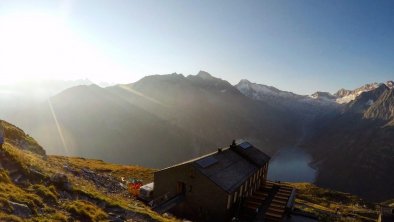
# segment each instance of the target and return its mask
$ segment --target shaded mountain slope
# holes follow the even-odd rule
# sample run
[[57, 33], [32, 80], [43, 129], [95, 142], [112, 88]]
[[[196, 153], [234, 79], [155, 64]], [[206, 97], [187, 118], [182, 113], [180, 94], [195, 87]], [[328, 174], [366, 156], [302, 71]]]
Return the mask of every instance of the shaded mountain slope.
[[385, 90], [385, 91], [371, 106], [364, 114], [364, 118], [371, 119], [376, 119], [384, 121], [388, 121], [388, 125], [390, 126], [394, 126], [394, 89], [390, 89], [392, 90]]
[[[279, 143], [274, 132], [289, 136], [290, 132], [285, 132], [292, 127], [286, 128], [284, 124], [290, 119], [285, 111], [277, 109], [268, 103], [257, 103], [241, 94], [236, 88], [226, 81], [211, 76], [201, 71], [199, 75], [184, 77], [182, 75], [174, 74], [166, 76], [157, 76], [147, 77], [138, 82], [128, 86], [130, 88], [158, 101], [162, 104], [161, 110], [168, 114], [168, 118], [178, 126], [193, 133], [193, 134], [206, 139], [216, 147], [227, 143], [231, 138], [248, 137], [259, 141], [264, 147], [272, 147]], [[156, 104], [159, 110], [160, 104]], [[291, 121], [285, 124], [291, 125]], [[158, 111], [156, 115], [161, 115]]]
[[294, 117], [287, 112], [277, 108], [268, 103], [257, 102], [245, 96], [228, 82], [214, 77], [204, 71], [195, 76], [185, 76], [178, 74], [148, 76], [135, 83], [104, 88], [95, 85], [74, 87], [67, 90], [53, 97], [46, 103], [35, 106], [17, 113], [9, 118], [26, 129], [51, 153], [82, 156], [120, 163], [131, 163], [154, 167], [161, 167], [173, 164], [213, 150], [226, 144], [234, 138], [247, 138], [262, 147], [268, 152], [286, 144], [294, 143], [297, 132]]
[[[97, 86], [81, 86], [69, 89], [50, 99], [47, 104], [42, 104], [18, 116], [18, 122], [28, 128], [51, 153], [55, 153], [105, 159], [110, 162], [143, 164], [150, 166], [161, 166], [160, 159], [175, 161], [180, 159], [173, 158], [176, 154], [185, 158], [191, 157], [192, 150], [181, 149], [191, 143], [192, 138], [181, 130], [167, 122], [127, 102]], [[172, 147], [172, 151], [164, 147]]]
[[394, 196], [394, 178], [391, 176], [394, 171], [394, 128], [391, 124], [393, 120], [392, 112], [393, 102], [393, 90], [384, 85], [382, 85], [373, 90], [363, 93], [345, 107], [341, 114], [336, 115], [319, 119], [313, 131], [317, 132], [308, 140], [303, 144], [313, 155], [315, 159], [315, 164], [319, 168], [319, 172], [316, 183], [322, 186], [353, 193], [372, 200], [384, 200]]

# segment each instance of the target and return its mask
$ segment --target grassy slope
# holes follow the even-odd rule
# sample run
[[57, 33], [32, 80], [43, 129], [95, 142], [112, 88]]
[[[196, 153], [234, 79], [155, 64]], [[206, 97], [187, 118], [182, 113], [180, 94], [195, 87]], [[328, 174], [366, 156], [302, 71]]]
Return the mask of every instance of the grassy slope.
[[356, 196], [347, 193], [339, 192], [321, 188], [309, 183], [287, 183], [291, 186], [295, 187], [297, 190], [297, 195], [295, 208], [299, 211], [311, 214], [319, 218], [319, 221], [376, 221], [378, 216], [375, 204], [369, 203]]
[[[49, 156], [45, 158], [29, 151], [23, 151], [8, 143], [6, 143], [3, 148], [4, 152], [24, 169], [33, 169], [42, 173], [46, 178], [50, 178], [54, 175], [59, 174], [67, 175], [68, 179], [72, 185], [71, 197], [62, 197], [58, 193], [62, 192], [62, 189], [53, 185], [48, 186], [48, 182], [36, 183], [38, 184], [17, 185], [9, 179], [6, 171], [2, 170], [0, 174], [0, 218], [11, 217], [12, 209], [7, 208], [6, 200], [26, 204], [33, 212], [33, 216], [27, 220], [34, 221], [40, 221], [44, 219], [66, 221], [67, 218], [82, 219], [88, 216], [93, 221], [101, 221], [107, 219], [107, 212], [98, 205], [105, 203], [106, 206], [114, 207], [118, 207], [141, 214], [137, 218], [146, 218], [147, 220], [168, 221], [173, 221], [173, 218], [166, 218], [152, 211], [143, 204], [129, 195], [126, 189], [112, 193], [112, 191], [98, 185], [93, 181], [74, 174], [76, 172], [81, 172], [82, 169], [89, 169], [97, 175], [111, 175], [111, 179], [121, 181], [121, 177], [130, 178], [137, 178], [147, 181], [152, 181], [153, 170], [139, 167], [117, 165], [113, 164], [105, 163], [99, 160], [89, 160], [81, 158], [71, 158], [55, 156]], [[79, 200], [79, 197], [86, 200]], [[78, 197], [74, 197], [74, 193]]]
[[[175, 219], [162, 216], [152, 211], [139, 201], [129, 195], [125, 186], [121, 189], [113, 190], [103, 185], [108, 183], [117, 184], [121, 183], [121, 178], [136, 178], [141, 179], [145, 182], [151, 181], [153, 176], [153, 170], [135, 166], [126, 166], [111, 164], [98, 160], [91, 160], [80, 158], [53, 156], [46, 156], [34, 139], [27, 135], [23, 131], [12, 125], [2, 121], [6, 134], [6, 142], [1, 150], [0, 162], [5, 169], [0, 169], [0, 221], [68, 221], [69, 219], [87, 221], [105, 221], [110, 218], [111, 210], [121, 210], [127, 219], [131, 218], [135, 221], [175, 221]], [[13, 215], [14, 210], [9, 201], [27, 205], [31, 212], [31, 216], [24, 218]], [[52, 180], [55, 175], [66, 175], [72, 189], [65, 190], [63, 186]], [[11, 178], [11, 172], [7, 170], [23, 175], [22, 180], [17, 183]], [[109, 180], [97, 184], [96, 177], [102, 180]], [[85, 171], [90, 173], [90, 177], [84, 175]], [[7, 169], [7, 165], [12, 165], [12, 169]]]

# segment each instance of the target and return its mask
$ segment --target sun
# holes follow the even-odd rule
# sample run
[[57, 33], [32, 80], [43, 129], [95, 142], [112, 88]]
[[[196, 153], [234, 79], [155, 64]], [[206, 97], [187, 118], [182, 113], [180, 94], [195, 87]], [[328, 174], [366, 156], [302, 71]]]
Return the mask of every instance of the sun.
[[100, 79], [113, 73], [125, 73], [126, 71], [120, 69], [118, 65], [95, 45], [83, 38], [74, 31], [66, 19], [61, 16], [43, 13], [31, 12], [22, 12], [12, 14], [0, 15], [0, 83], [9, 83], [21, 80], [42, 79], [76, 79], [83, 78]]

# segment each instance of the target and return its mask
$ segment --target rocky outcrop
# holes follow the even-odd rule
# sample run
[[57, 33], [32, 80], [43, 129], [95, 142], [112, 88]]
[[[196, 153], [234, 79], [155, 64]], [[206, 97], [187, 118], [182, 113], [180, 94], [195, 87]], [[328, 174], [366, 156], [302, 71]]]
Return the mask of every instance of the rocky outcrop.
[[13, 214], [20, 217], [26, 218], [31, 217], [32, 213], [32, 212], [29, 207], [25, 204], [18, 203], [10, 201], [8, 201], [8, 203], [10, 206], [12, 210], [12, 214]]
[[30, 151], [40, 155], [44, 156], [46, 153], [42, 146], [37, 143], [37, 141], [27, 134], [22, 130], [15, 126], [5, 121], [1, 120], [0, 119], [0, 123], [4, 129], [5, 141], [10, 143], [21, 149]]

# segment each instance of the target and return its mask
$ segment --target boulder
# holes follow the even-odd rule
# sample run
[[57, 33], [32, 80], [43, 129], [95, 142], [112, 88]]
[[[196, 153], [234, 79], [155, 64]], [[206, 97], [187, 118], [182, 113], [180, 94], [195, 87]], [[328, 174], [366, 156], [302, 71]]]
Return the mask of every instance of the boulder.
[[58, 174], [55, 174], [50, 178], [51, 182], [58, 186], [59, 187], [65, 189], [66, 191], [70, 191], [72, 190], [72, 186], [66, 174], [60, 173], [56, 173]]
[[13, 210], [13, 214], [17, 216], [25, 218], [30, 217], [31, 217], [32, 213], [32, 212], [29, 207], [25, 204], [18, 203], [10, 201], [8, 201], [9, 205], [11, 206]]

